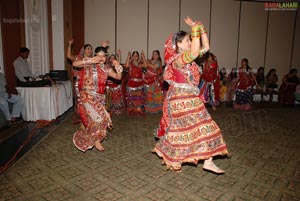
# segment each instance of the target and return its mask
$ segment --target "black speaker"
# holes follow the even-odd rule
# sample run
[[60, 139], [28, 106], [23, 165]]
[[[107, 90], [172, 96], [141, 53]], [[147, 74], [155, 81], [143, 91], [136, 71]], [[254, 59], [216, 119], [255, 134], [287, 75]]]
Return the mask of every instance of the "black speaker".
[[68, 80], [68, 71], [66, 70], [51, 70], [49, 74], [50, 78], [55, 81], [64, 81]]

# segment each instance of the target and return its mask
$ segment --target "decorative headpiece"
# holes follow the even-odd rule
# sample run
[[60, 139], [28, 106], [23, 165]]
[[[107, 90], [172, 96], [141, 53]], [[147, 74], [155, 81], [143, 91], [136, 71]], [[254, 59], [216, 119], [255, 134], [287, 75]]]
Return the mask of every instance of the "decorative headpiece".
[[174, 61], [174, 59], [175, 59], [177, 55], [176, 48], [175, 40], [176, 36], [176, 33], [172, 33], [174, 34], [170, 34], [168, 38], [165, 43], [164, 58], [165, 62], [167, 65]]
[[99, 56], [106, 56], [108, 54], [103, 51], [100, 51], [96, 54]]

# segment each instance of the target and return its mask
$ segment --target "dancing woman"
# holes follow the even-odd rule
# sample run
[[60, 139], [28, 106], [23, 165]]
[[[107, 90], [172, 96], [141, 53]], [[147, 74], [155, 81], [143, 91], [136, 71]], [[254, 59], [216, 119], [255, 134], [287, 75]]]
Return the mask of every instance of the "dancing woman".
[[[183, 31], [178, 32], [170, 35], [166, 42], [164, 56], [166, 64], [166, 68], [164, 74], [164, 78], [170, 85], [164, 101], [163, 110], [163, 115], [159, 127], [156, 132], [156, 135], [159, 139], [153, 151], [162, 157], [167, 168], [176, 171], [180, 171], [183, 163], [192, 163], [197, 164], [199, 160], [204, 160], [203, 169], [219, 174], [225, 173], [224, 171], [216, 166], [212, 160], [214, 156], [221, 155], [227, 155], [227, 147], [224, 141], [220, 130], [207, 111], [204, 104], [204, 99], [198, 87], [200, 76], [198, 65], [193, 60], [202, 55], [209, 50], [209, 43], [205, 28], [202, 23], [194, 21], [188, 17], [184, 20], [192, 29], [191, 35]], [[200, 34], [203, 47], [200, 47]]]
[[145, 99], [145, 111], [149, 113], [157, 113], [162, 111], [163, 95], [162, 87], [161, 85], [162, 63], [159, 50], [154, 50], [152, 53], [152, 58], [147, 61], [147, 71], [145, 75], [144, 81]]
[[125, 63], [125, 68], [128, 69], [129, 76], [126, 89], [126, 97], [127, 103], [126, 107], [127, 111], [127, 114], [137, 116], [143, 115], [144, 113], [144, 89], [143, 91], [144, 83], [143, 72], [142, 68], [147, 66], [146, 65], [146, 61], [144, 60], [143, 51], [142, 53], [141, 60], [139, 54], [136, 50], [131, 54], [129, 51], [127, 59]]
[[80, 150], [84, 152], [90, 149], [94, 146], [100, 151], [105, 150], [101, 143], [101, 141], [105, 138], [106, 134], [106, 128], [112, 126], [112, 122], [109, 115], [104, 106], [105, 96], [105, 84], [108, 76], [120, 80], [122, 75], [123, 68], [118, 61], [114, 60], [113, 63], [116, 69], [116, 73], [105, 64], [107, 51], [105, 47], [97, 47], [95, 50], [96, 56], [92, 58], [87, 58], [82, 60], [78, 60], [73, 62], [73, 66], [79, 67], [83, 70], [80, 71], [80, 80], [78, 86], [79, 93], [78, 108], [79, 114], [83, 125], [81, 127], [73, 136], [73, 142], [76, 147]]
[[[91, 58], [93, 55], [93, 49], [91, 45], [90, 44], [86, 44], [83, 46], [78, 54], [79, 55], [72, 55], [72, 51], [73, 39], [70, 39], [69, 42], [67, 50], [67, 58], [72, 64], [74, 61], [81, 60]], [[81, 122], [80, 117], [78, 113], [78, 99], [79, 97], [78, 84], [80, 80], [80, 72], [81, 68], [78, 68], [73, 66], [72, 71], [73, 76], [73, 80], [75, 95], [74, 108], [75, 116], [73, 122], [73, 124], [77, 124]]]
[[219, 97], [220, 87], [220, 77], [218, 72], [219, 70], [216, 56], [212, 53], [209, 52], [204, 55], [205, 59], [204, 58], [203, 72], [201, 77], [200, 86], [200, 90], [204, 90], [204, 95], [206, 102], [207, 102], [213, 107], [214, 111], [219, 104], [220, 95]]
[[[125, 108], [124, 105], [124, 101], [122, 89], [122, 80], [118, 80], [110, 77], [107, 79], [106, 88], [106, 107], [109, 113], [110, 112], [112, 114], [116, 114], [118, 115], [123, 113]], [[120, 64], [120, 58], [121, 52], [122, 51], [118, 50], [118, 54], [116, 55], [113, 54], [109, 56], [108, 63], [109, 68], [110, 68], [115, 71], [115, 67], [113, 63], [114, 60], [117, 60]]]
[[247, 110], [251, 110], [253, 107], [253, 98], [254, 92], [253, 87], [254, 85], [258, 86], [255, 77], [251, 68], [248, 64], [248, 59], [244, 58], [241, 62], [241, 66], [242, 67], [238, 68], [238, 74], [237, 72], [238, 77], [237, 84], [235, 91], [236, 96], [234, 106], [235, 109]]

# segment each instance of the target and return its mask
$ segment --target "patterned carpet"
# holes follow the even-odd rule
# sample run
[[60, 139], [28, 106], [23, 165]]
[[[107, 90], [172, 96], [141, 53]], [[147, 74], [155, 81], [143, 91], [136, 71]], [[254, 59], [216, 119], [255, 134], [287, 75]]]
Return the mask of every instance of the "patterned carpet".
[[171, 201], [232, 200], [268, 200], [273, 201], [278, 200], [295, 201], [300, 199], [300, 108], [258, 108], [249, 112], [236, 111], [231, 108], [222, 107], [216, 111], [208, 110], [222, 130], [231, 154], [231, 158], [220, 158], [215, 160], [216, 164], [226, 170], [226, 174], [219, 176], [202, 170], [202, 164], [194, 165], [184, 165], [181, 173], [168, 172], [157, 155], [150, 153], [155, 143], [153, 136], [153, 129], [157, 127], [161, 114], [149, 115], [139, 118], [129, 117], [125, 115], [113, 117], [114, 127], [103, 144], [106, 149], [103, 153], [94, 149], [84, 153], [77, 150], [72, 143], [72, 135], [78, 129], [79, 125], [73, 125], [73, 113], [69, 111], [62, 122], [58, 125], [0, 177], [0, 200], [28, 201], [43, 200], [53, 201], [66, 200], [94, 201], [98, 200], [157, 201], [167, 200]]

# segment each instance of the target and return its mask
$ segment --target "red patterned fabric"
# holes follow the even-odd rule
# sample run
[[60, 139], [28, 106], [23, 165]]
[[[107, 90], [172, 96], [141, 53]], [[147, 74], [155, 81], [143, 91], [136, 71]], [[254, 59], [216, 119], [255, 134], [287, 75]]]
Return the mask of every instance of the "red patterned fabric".
[[162, 83], [160, 73], [161, 75], [162, 69], [161, 62], [159, 61], [152, 61], [152, 64], [155, 64], [156, 68], [147, 67], [147, 73], [145, 74], [144, 83], [145, 102], [144, 107], [145, 107], [145, 111], [149, 113], [156, 113], [161, 112], [162, 108], [163, 98], [163, 93], [162, 89], [161, 84]]
[[174, 34], [171, 34], [166, 41], [165, 44], [164, 59], [166, 64], [168, 65], [173, 62], [176, 57], [178, 56], [176, 52], [176, 47], [174, 43], [173, 42], [173, 38]]
[[83, 124], [80, 130], [75, 133], [73, 137], [73, 142], [76, 147], [80, 150], [85, 152], [87, 150], [92, 148], [97, 140], [102, 141], [106, 135], [106, 130], [108, 126], [112, 124], [110, 117], [106, 110], [104, 106], [105, 97], [104, 93], [105, 89], [105, 85], [107, 77], [107, 71], [99, 66], [91, 66], [83, 68], [80, 72], [80, 79], [78, 88], [79, 92], [78, 111]]
[[127, 114], [132, 115], [138, 116], [144, 114], [144, 94], [143, 87], [144, 83], [143, 76], [142, 68], [140, 66], [136, 66], [132, 63], [130, 64], [129, 75], [129, 79], [127, 85]]
[[241, 67], [239, 68], [238, 69], [238, 75], [239, 81], [237, 85], [236, 89], [243, 90], [245, 90], [254, 85], [254, 83], [253, 74], [251, 70], [250, 69], [247, 73], [247, 71]]
[[118, 114], [118, 115], [123, 113], [125, 108], [124, 105], [124, 99], [122, 89], [122, 82], [121, 80], [109, 79], [107, 80], [106, 89], [106, 107], [108, 111], [112, 114]]
[[203, 70], [203, 74], [201, 75], [201, 79], [205, 80], [207, 82], [213, 83], [214, 87], [214, 99], [215, 101], [219, 101], [220, 99], [220, 94], [219, 96], [220, 90], [220, 78], [218, 72], [218, 64], [216, 60], [212, 61], [209, 61], [207, 60], [204, 65]]

